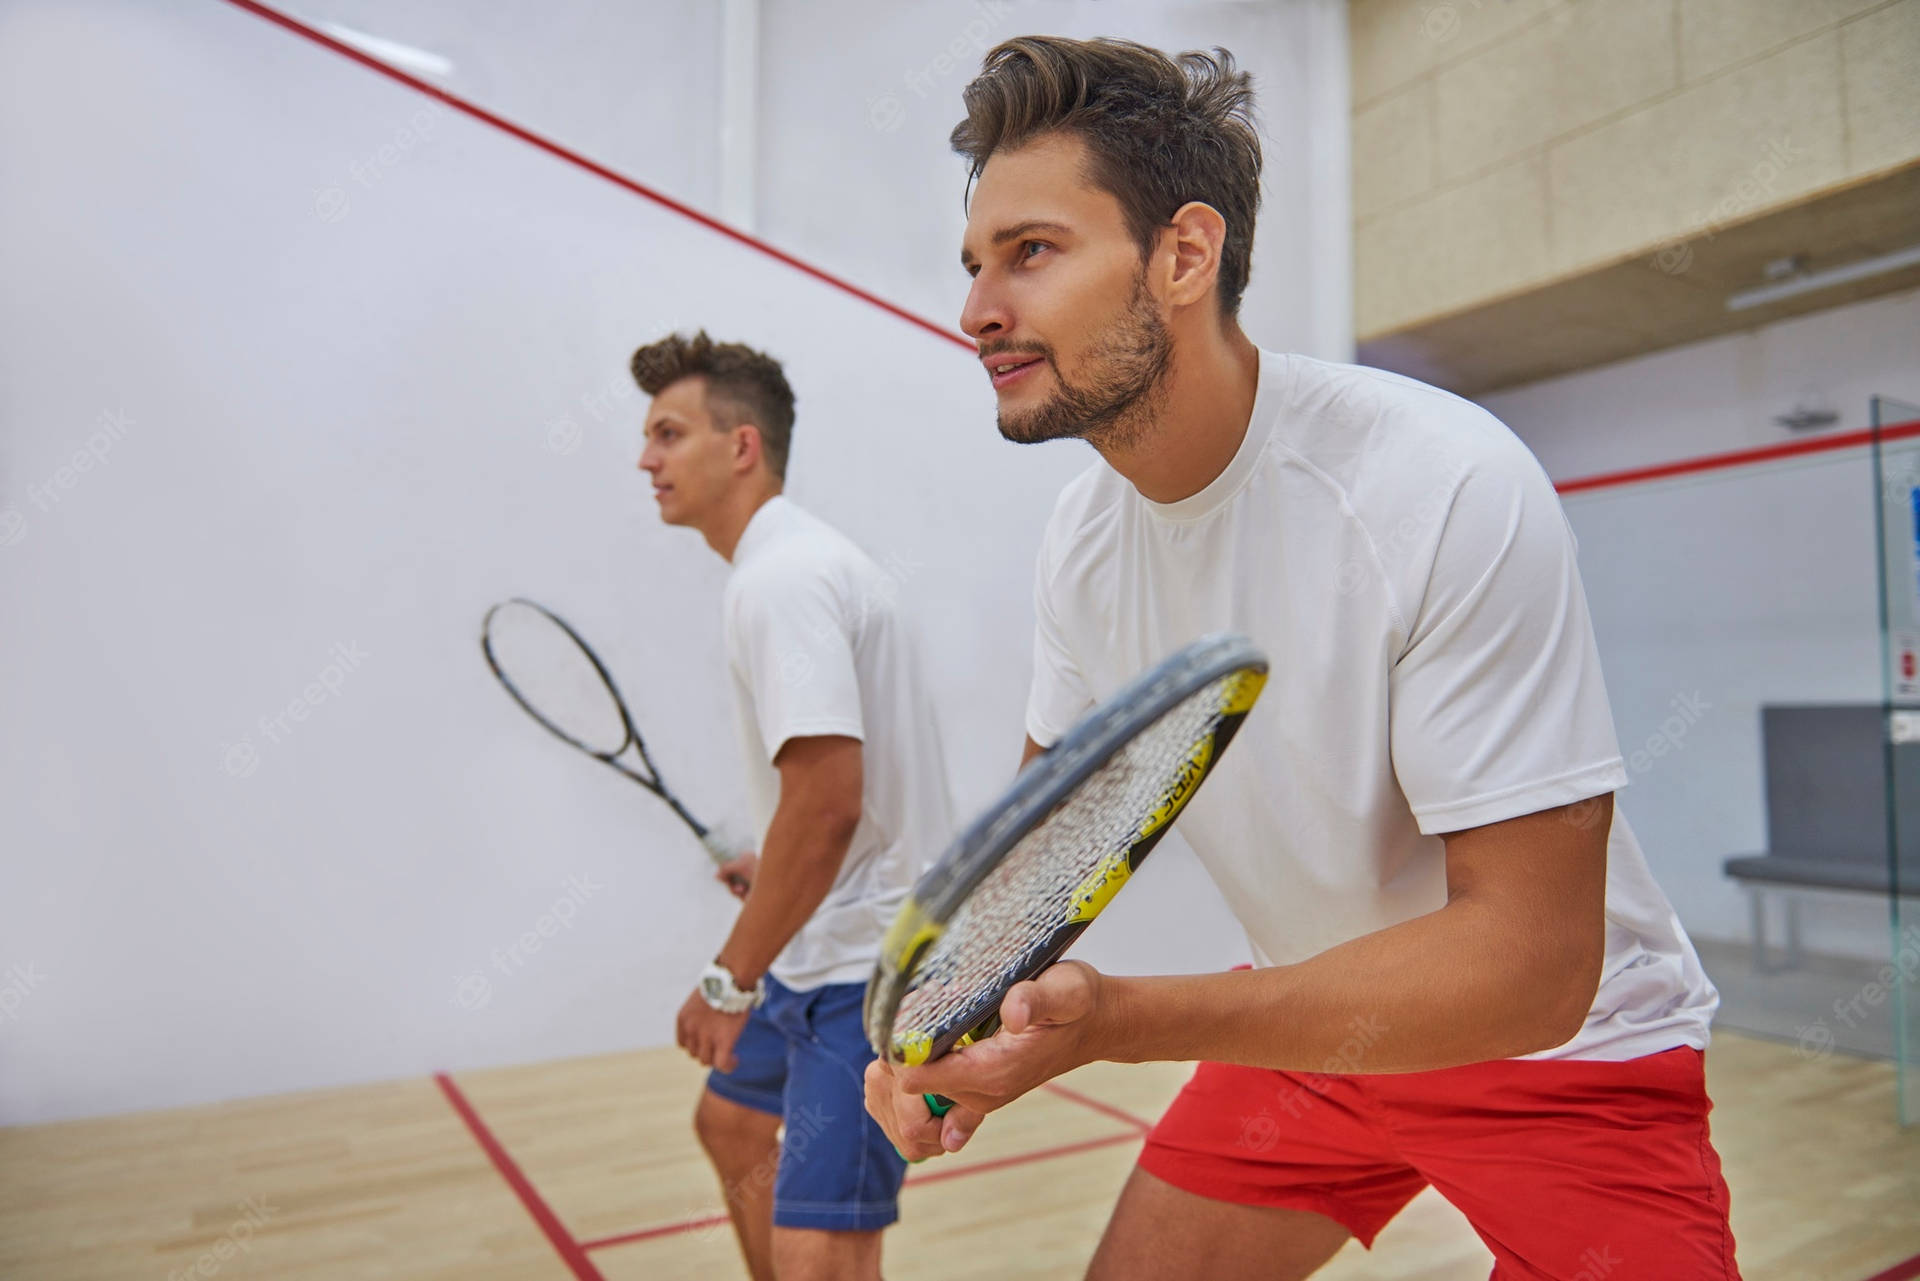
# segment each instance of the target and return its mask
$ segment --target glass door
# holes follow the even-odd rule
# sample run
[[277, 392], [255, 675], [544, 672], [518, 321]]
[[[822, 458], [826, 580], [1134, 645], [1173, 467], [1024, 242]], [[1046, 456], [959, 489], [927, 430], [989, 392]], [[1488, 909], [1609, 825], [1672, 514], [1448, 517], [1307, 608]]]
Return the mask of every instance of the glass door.
[[1883, 702], [1887, 721], [1885, 744], [1888, 903], [1890, 926], [1890, 961], [1862, 996], [1890, 1001], [1901, 1123], [1920, 1122], [1920, 406], [1884, 397], [1873, 398], [1871, 415], [1878, 530]]

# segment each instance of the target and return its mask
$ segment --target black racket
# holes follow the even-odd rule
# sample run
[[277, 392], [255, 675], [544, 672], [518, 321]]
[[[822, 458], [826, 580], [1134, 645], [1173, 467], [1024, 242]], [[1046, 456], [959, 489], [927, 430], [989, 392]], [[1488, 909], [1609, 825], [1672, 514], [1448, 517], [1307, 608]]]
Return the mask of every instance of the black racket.
[[[587, 642], [561, 617], [530, 599], [514, 598], [490, 607], [482, 624], [482, 649], [491, 671], [522, 709], [555, 737], [633, 780], [661, 799], [687, 825], [716, 864], [723, 865], [739, 854], [716, 831], [699, 821], [669, 789], [650, 756], [611, 674]], [[735, 873], [727, 881], [742, 895], [748, 889], [745, 879]], [[638, 757], [638, 769], [621, 759], [630, 746]]]
[[[1149, 670], [1094, 710], [1021, 774], [1005, 796], [964, 830], [917, 883], [889, 930], [865, 1000], [864, 1025], [875, 1052], [894, 1063], [920, 1064], [992, 1035], [999, 1025], [999, 1007], [1008, 989], [1050, 967], [1108, 904], [1167, 831], [1225, 751], [1266, 682], [1268, 660], [1243, 637], [1220, 635], [1198, 640]], [[928, 1095], [936, 1115], [945, 1111], [949, 1101]]]

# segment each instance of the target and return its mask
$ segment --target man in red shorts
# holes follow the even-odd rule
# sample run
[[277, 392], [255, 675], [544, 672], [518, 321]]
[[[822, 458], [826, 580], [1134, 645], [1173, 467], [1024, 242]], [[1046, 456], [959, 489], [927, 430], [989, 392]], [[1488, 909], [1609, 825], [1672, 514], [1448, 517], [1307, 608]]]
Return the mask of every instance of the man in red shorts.
[[[1499, 1279], [1736, 1278], [1725, 1185], [1708, 1134], [1702, 1056], [1717, 998], [1612, 795], [1626, 783], [1569, 530], [1550, 482], [1517, 437], [1476, 405], [1401, 376], [1256, 349], [1234, 319], [1247, 281], [1261, 162], [1248, 82], [1226, 54], [1167, 56], [1123, 42], [1018, 38], [990, 53], [953, 138], [976, 178], [961, 259], [974, 280], [962, 317], [997, 390], [1001, 433], [1016, 442], [1083, 437], [1101, 457], [1062, 493], [1038, 555], [1035, 666], [1027, 715], [1029, 759], [1132, 675], [1196, 635], [1244, 632], [1272, 656], [1268, 690], [1181, 829], [1248, 932], [1257, 964], [1243, 973], [1120, 979], [1068, 962], [1008, 994], [1001, 1034], [925, 1067], [868, 1069], [867, 1106], [910, 1159], [959, 1149], [992, 1109], [1090, 1060], [1204, 1060], [1148, 1140], [1090, 1268], [1100, 1278], [1305, 1278], [1354, 1236], [1365, 1244], [1428, 1184], [1461, 1208], [1496, 1257]], [[923, 1090], [958, 1101], [943, 1121], [929, 1117]]]

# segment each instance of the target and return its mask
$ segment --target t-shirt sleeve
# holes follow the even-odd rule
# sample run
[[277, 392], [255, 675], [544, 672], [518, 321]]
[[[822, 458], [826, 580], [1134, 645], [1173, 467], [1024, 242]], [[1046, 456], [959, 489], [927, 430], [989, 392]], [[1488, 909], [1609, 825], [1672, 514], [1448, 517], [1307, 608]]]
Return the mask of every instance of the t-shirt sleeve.
[[1050, 545], [1042, 545], [1036, 570], [1034, 600], [1036, 620], [1033, 672], [1026, 715], [1026, 733], [1042, 748], [1050, 748], [1095, 704], [1087, 681], [1066, 640], [1060, 625]]
[[1423, 834], [1462, 830], [1579, 801], [1626, 785], [1571, 532], [1552, 486], [1529, 458], [1489, 460], [1465, 476], [1448, 505], [1404, 650], [1391, 671], [1389, 695], [1391, 750], [1397, 778]]
[[851, 619], [827, 576], [771, 566], [742, 586], [734, 603], [733, 640], [735, 657], [769, 763], [791, 738], [840, 734], [864, 740], [865, 736]]

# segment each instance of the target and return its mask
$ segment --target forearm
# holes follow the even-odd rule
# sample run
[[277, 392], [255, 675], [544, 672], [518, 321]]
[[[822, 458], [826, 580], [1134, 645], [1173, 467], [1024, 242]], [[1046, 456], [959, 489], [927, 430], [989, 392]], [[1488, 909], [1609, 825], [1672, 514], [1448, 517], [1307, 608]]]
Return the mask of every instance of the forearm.
[[1521, 946], [1494, 906], [1459, 898], [1438, 911], [1338, 946], [1298, 964], [1251, 971], [1168, 978], [1105, 978], [1089, 1057], [1127, 1061], [1204, 1059], [1302, 1072], [1367, 1073], [1422, 1071], [1527, 1054], [1559, 1045], [1578, 1031], [1598, 984], [1604, 923], [1595, 921], [1591, 937]]
[[770, 824], [751, 891], [718, 958], [743, 987], [758, 980], [801, 927], [810, 919], [831, 888], [851, 841], [853, 826], [847, 822], [821, 818], [783, 801]]

